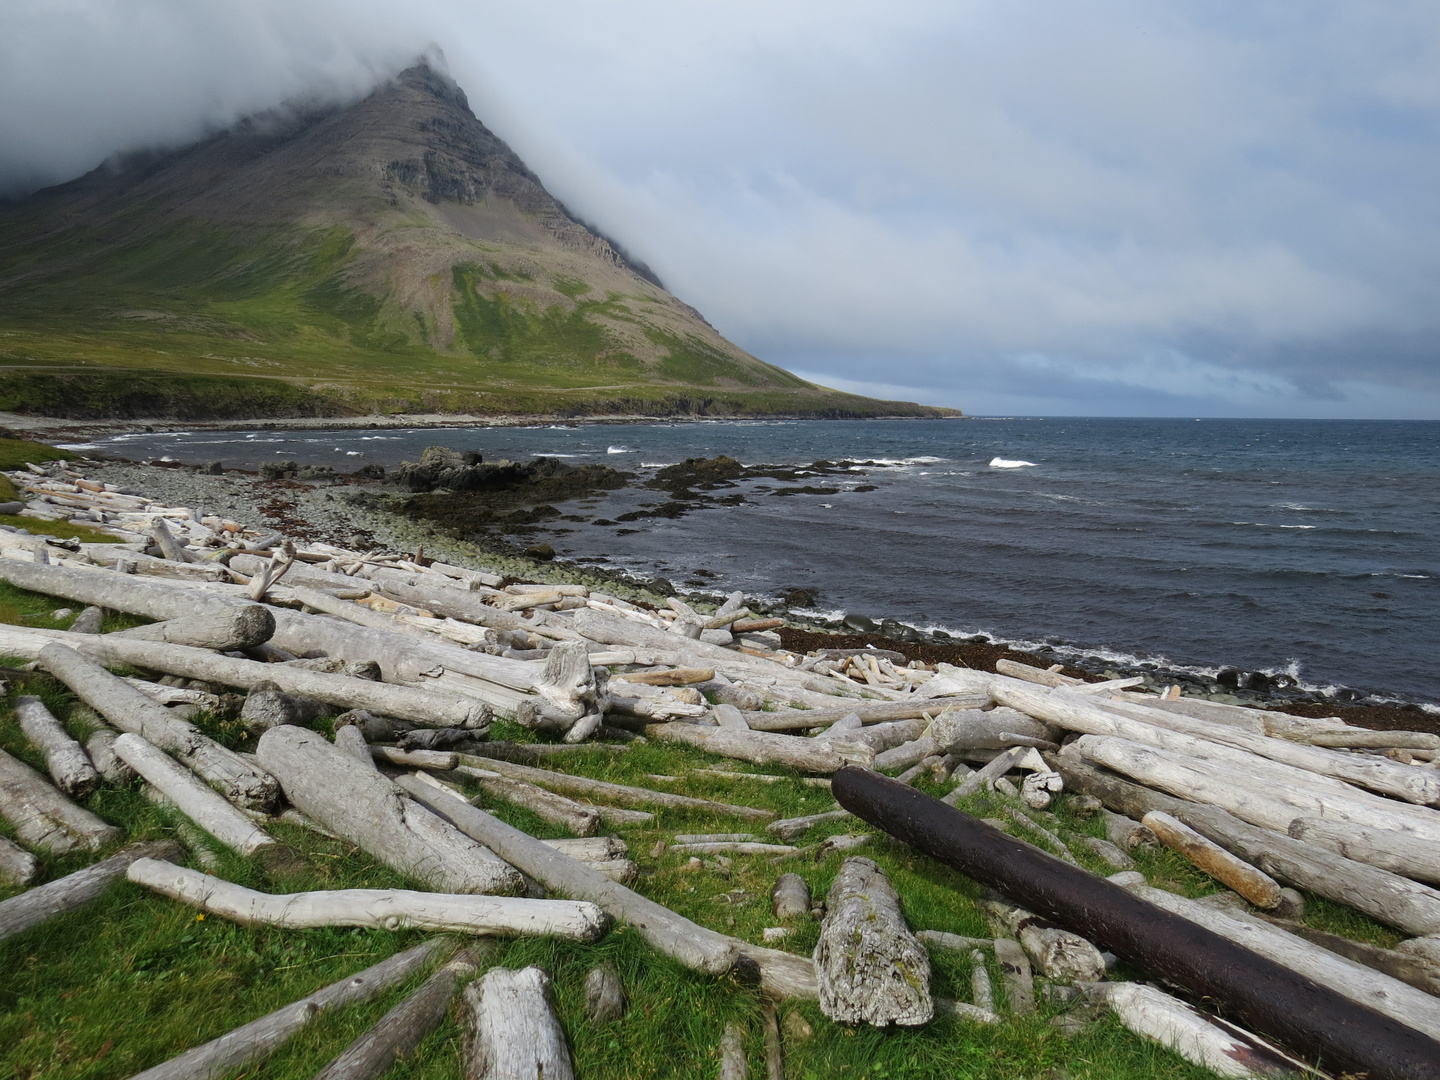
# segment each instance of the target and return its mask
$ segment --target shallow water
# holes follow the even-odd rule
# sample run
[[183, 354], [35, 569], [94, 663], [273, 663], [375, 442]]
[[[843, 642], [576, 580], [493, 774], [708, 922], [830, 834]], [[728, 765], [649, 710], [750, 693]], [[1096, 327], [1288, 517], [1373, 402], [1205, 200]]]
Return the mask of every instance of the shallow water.
[[[764, 594], [798, 586], [818, 591], [821, 609], [891, 616], [916, 626], [1060, 645], [1212, 671], [1221, 664], [1297, 674], [1308, 686], [1340, 685], [1440, 702], [1440, 543], [1440, 424], [1430, 422], [1077, 419], [946, 421], [779, 421], [393, 431], [172, 433], [121, 436], [84, 445], [137, 459], [220, 460], [232, 468], [288, 459], [350, 471], [372, 462], [392, 467], [432, 443], [481, 451], [488, 460], [550, 454], [577, 464], [597, 461], [643, 475], [680, 459], [727, 454], [747, 463], [807, 463], [816, 459], [876, 461], [842, 483], [827, 476], [801, 482], [822, 487], [877, 486], [875, 491], [781, 497], [758, 489], [783, 487], [768, 479], [741, 483], [747, 503], [618, 527], [566, 522], [545, 534], [563, 556], [665, 575], [679, 584], [708, 569], [707, 585]], [[632, 488], [561, 510], [604, 520], [667, 498], [665, 493]]]

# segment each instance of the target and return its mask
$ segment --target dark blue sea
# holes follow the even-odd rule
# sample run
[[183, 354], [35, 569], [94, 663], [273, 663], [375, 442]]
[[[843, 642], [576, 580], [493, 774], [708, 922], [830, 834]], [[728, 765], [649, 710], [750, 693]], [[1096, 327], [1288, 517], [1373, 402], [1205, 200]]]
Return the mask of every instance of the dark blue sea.
[[[744, 481], [745, 503], [617, 527], [565, 521], [546, 535], [561, 555], [685, 582], [704, 569], [714, 587], [766, 595], [801, 586], [819, 593], [818, 607], [1020, 643], [1047, 643], [1121, 661], [1149, 660], [1211, 672], [1224, 665], [1291, 674], [1310, 687], [1345, 687], [1408, 700], [1440, 702], [1440, 422], [997, 418], [956, 421], [746, 421], [425, 430], [207, 432], [128, 435], [85, 445], [139, 460], [163, 457], [252, 468], [265, 461], [292, 459], [348, 472], [370, 462], [392, 467], [432, 444], [477, 450], [488, 460], [554, 455], [572, 463], [598, 462], [644, 475], [686, 458], [728, 455], [747, 463], [872, 462], [846, 474], [840, 495], [776, 496], [774, 480]], [[664, 493], [632, 488], [562, 512], [604, 520], [665, 499]]]

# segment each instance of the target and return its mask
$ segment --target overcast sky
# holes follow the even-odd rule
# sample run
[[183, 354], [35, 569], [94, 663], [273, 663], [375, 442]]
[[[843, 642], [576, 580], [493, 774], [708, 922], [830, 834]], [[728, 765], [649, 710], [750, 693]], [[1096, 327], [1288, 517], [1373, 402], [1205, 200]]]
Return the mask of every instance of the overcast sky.
[[610, 0], [272, 0], [0, 0], [0, 184], [12, 191], [74, 177], [121, 149], [179, 142], [299, 94], [358, 95], [427, 48], [438, 46], [481, 119], [506, 139], [570, 207], [628, 247], [725, 334], [758, 355], [833, 386], [960, 407], [980, 414], [1355, 416], [1440, 418], [1440, 1], [1102, 0], [883, 0]]

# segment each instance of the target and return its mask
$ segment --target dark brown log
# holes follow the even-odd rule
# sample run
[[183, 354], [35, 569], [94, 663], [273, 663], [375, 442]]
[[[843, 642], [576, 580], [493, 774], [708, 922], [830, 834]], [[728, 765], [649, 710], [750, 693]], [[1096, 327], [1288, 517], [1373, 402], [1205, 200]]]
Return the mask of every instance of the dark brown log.
[[1132, 895], [1116, 885], [1041, 853], [972, 817], [914, 789], [864, 769], [847, 768], [835, 773], [831, 790], [844, 808], [905, 842], [1127, 960], [1150, 977], [1180, 986], [1195, 995], [1213, 999], [1241, 1024], [1270, 1036], [1302, 1055], [1322, 1058], [1329, 1070], [1368, 1073], [1370, 1080], [1440, 1080], [1440, 1044], [1428, 1035], [1383, 1016], [1199, 926]]

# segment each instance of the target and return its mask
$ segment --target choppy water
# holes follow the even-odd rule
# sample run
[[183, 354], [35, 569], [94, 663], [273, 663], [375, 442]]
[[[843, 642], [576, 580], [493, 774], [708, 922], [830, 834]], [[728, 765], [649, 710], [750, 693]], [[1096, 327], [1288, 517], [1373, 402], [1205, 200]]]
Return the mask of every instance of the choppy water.
[[[894, 617], [917, 626], [1063, 645], [1209, 670], [1225, 664], [1258, 670], [1290, 670], [1310, 685], [1334, 684], [1440, 702], [1440, 424], [1428, 422], [1078, 419], [977, 419], [968, 421], [750, 422], [398, 431], [183, 433], [123, 436], [88, 445], [138, 459], [166, 456], [191, 463], [218, 459], [235, 468], [288, 458], [349, 471], [372, 461], [391, 467], [433, 443], [481, 451], [489, 460], [546, 454], [644, 472], [687, 458], [727, 454], [749, 464], [873, 459], [889, 466], [856, 472], [850, 487], [874, 483], [875, 491], [781, 498], [754, 489], [774, 481], [745, 482], [746, 504], [633, 523], [623, 536], [616, 527], [565, 522], [552, 540], [561, 555], [663, 574], [679, 583], [705, 568], [715, 586], [768, 594], [799, 585], [820, 592], [820, 607]], [[645, 503], [664, 502], [664, 493], [633, 489], [606, 496], [579, 513], [608, 520]]]

